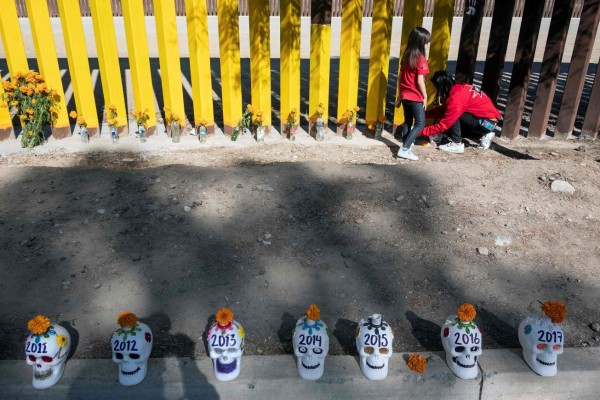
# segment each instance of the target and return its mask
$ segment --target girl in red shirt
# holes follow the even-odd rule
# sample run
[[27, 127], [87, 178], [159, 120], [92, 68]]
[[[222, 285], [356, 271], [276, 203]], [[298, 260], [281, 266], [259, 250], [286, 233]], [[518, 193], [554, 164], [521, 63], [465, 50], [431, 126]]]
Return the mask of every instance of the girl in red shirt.
[[425, 126], [425, 111], [427, 100], [427, 95], [425, 83], [425, 75], [429, 73], [428, 63], [425, 57], [426, 47], [430, 42], [431, 38], [430, 32], [421, 27], [417, 27], [410, 32], [407, 46], [401, 60], [401, 67], [400, 76], [398, 80], [398, 91], [399, 95], [396, 101], [396, 107], [402, 106], [404, 110], [405, 121], [402, 130], [403, 142], [403, 146], [398, 152], [397, 157], [417, 161], [418, 157], [412, 153], [411, 146]]

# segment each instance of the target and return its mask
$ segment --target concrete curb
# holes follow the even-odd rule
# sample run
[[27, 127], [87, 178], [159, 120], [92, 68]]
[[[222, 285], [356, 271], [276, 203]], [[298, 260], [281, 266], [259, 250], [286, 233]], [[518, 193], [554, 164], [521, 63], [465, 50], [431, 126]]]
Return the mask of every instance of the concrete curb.
[[552, 378], [544, 378], [533, 373], [523, 361], [520, 349], [498, 350], [485, 350], [480, 362], [480, 373], [476, 380], [462, 380], [455, 377], [446, 366], [444, 353], [422, 353], [426, 357], [430, 357], [426, 372], [422, 375], [410, 371], [404, 361], [404, 354], [396, 354], [391, 360], [388, 378], [378, 382], [366, 380], [360, 371], [357, 358], [350, 356], [332, 356], [327, 358], [324, 377], [317, 381], [304, 381], [298, 377], [294, 356], [244, 356], [241, 373], [235, 381], [223, 383], [214, 378], [211, 361], [205, 357], [195, 360], [184, 358], [151, 359], [148, 374], [142, 383], [133, 387], [123, 387], [118, 383], [116, 367], [110, 359], [94, 360], [78, 359], [69, 361], [62, 380], [49, 390], [37, 391], [31, 387], [31, 368], [22, 360], [0, 362], [0, 397], [9, 399], [266, 399], [363, 399], [367, 397], [381, 399], [415, 398], [426, 399], [596, 399], [600, 388], [600, 348], [568, 348], [559, 359], [559, 374]]

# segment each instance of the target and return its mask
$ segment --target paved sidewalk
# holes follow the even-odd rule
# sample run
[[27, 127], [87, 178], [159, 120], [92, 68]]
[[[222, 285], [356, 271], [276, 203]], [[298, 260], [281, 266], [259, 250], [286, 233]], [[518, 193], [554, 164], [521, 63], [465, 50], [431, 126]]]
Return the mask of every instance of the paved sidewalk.
[[446, 365], [444, 353], [422, 353], [427, 357], [432, 356], [423, 375], [410, 371], [403, 361], [405, 354], [396, 354], [392, 357], [388, 378], [383, 381], [368, 381], [361, 373], [357, 358], [350, 356], [333, 356], [327, 358], [324, 376], [316, 382], [304, 381], [298, 377], [294, 356], [245, 356], [242, 360], [241, 374], [235, 381], [224, 383], [216, 381], [213, 375], [211, 361], [205, 357], [195, 360], [185, 358], [151, 359], [147, 377], [139, 386], [123, 387], [117, 382], [117, 369], [111, 360], [69, 360], [64, 375], [57, 386], [38, 392], [31, 387], [31, 368], [23, 361], [0, 361], [0, 383], [3, 398], [12, 399], [140, 399], [284, 399], [292, 400], [321, 399], [362, 399], [366, 398], [387, 399], [409, 398], [430, 399], [512, 399], [595, 399], [600, 391], [600, 348], [568, 348], [558, 361], [559, 374], [551, 378], [540, 377], [531, 371], [522, 359], [520, 349], [498, 350], [485, 350], [480, 361], [480, 373], [476, 380], [462, 380], [454, 377]]

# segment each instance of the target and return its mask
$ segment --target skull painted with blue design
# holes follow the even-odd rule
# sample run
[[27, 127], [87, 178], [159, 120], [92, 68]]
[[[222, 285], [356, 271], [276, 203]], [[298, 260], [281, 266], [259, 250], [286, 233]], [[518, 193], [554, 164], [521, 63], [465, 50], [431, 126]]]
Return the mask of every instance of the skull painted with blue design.
[[309, 308], [305, 316], [298, 320], [293, 333], [293, 345], [294, 353], [297, 358], [297, 366], [299, 374], [303, 379], [310, 380], [316, 380], [323, 376], [325, 360], [329, 350], [329, 334], [327, 326], [324, 322], [320, 320], [320, 311], [318, 307], [313, 304]]
[[53, 323], [46, 317], [39, 315], [29, 321], [28, 326], [30, 333], [27, 337], [25, 344], [26, 362], [33, 367], [33, 371], [32, 386], [36, 389], [46, 389], [56, 384], [63, 375], [68, 354], [69, 354], [71, 343], [71, 339], [67, 330], [61, 326]]
[[[458, 314], [462, 316], [453, 315], [448, 317], [442, 327], [441, 334], [441, 341], [446, 354], [447, 365], [456, 376], [463, 379], [471, 379], [476, 378], [478, 371], [477, 363], [479, 358], [482, 354], [482, 348], [483, 340], [481, 332], [473, 320], [475, 316], [475, 308], [470, 304], [466, 303], [461, 306]], [[469, 315], [462, 312], [465, 307], [473, 313]]]
[[125, 311], [119, 315], [118, 321], [120, 328], [115, 331], [111, 338], [112, 360], [118, 365], [119, 371], [119, 382], [125, 386], [131, 386], [139, 384], [146, 377], [148, 366], [148, 362], [152, 350], [153, 340], [152, 330], [144, 323], [137, 321], [137, 317], [129, 311]]
[[233, 319], [233, 313], [228, 308], [221, 308], [216, 314], [216, 320], [207, 333], [209, 355], [213, 362], [215, 377], [221, 381], [230, 381], [234, 379], [239, 375], [241, 368], [241, 359], [244, 349], [245, 332], [241, 324]]
[[357, 329], [356, 340], [356, 344], [360, 358], [360, 367], [365, 377], [371, 380], [382, 380], [387, 377], [389, 365], [389, 361], [393, 352], [393, 344], [394, 334], [390, 325], [386, 322], [382, 320], [381, 314], [373, 314], [372, 316], [366, 317], [361, 320]]
[[519, 341], [523, 349], [523, 356], [525, 361], [532, 370], [539, 375], [548, 377], [557, 375], [557, 361], [558, 355], [562, 354], [564, 350], [564, 335], [563, 330], [559, 324], [554, 324], [549, 317], [533, 313], [527, 316], [519, 325], [518, 333]]

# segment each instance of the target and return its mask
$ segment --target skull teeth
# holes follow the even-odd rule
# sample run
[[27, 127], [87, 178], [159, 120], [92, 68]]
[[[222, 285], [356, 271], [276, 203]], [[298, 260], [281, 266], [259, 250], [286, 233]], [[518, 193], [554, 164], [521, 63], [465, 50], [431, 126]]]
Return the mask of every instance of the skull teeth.
[[133, 375], [140, 371], [141, 368], [139, 366], [138, 368], [132, 371], [125, 371], [121, 370], [121, 373], [124, 375]]
[[463, 364], [460, 361], [459, 362], [457, 357], [453, 357], [452, 359], [454, 363], [463, 368], [472, 368], [476, 366], [477, 362], [477, 356], [474, 356], [474, 363], [469, 365]]
[[545, 366], [553, 366], [557, 363], [555, 362], [545, 362], [541, 360], [538, 358], [536, 358], [536, 361]]
[[308, 366], [302, 362], [301, 363], [301, 364], [304, 368], [309, 369], [317, 369], [320, 365], [320, 363], [315, 364], [317, 365], [312, 366]]
[[37, 380], [45, 380], [51, 377], [52, 375], [52, 371], [51, 369], [46, 372], [42, 373], [38, 373], [37, 370], [34, 374], [34, 378]]
[[385, 363], [380, 366], [374, 366], [370, 364], [369, 363], [367, 360], [366, 364], [369, 368], [374, 369], [383, 369], [385, 367]]

